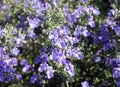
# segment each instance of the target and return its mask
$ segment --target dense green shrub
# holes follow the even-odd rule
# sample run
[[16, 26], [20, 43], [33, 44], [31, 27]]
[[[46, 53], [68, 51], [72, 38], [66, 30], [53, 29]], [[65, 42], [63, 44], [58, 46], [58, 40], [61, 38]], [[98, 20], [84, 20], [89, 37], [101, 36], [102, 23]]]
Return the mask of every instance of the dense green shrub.
[[120, 8], [119, 4], [120, 4], [119, 0], [106, 0], [108, 1], [100, 0], [41, 0], [0, 0], [0, 87], [36, 87], [40, 86], [45, 87], [115, 87], [120, 85], [119, 53], [120, 48], [119, 44], [120, 40]]

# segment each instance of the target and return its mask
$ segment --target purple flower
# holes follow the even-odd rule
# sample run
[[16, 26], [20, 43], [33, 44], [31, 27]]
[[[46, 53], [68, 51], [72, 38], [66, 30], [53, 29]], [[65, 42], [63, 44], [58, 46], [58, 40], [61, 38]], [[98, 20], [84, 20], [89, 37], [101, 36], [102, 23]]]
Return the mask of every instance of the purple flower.
[[67, 61], [67, 62], [64, 69], [67, 73], [68, 71], [68, 73], [71, 77], [75, 75], [74, 71], [74, 67], [72, 63], [69, 61]]
[[25, 39], [25, 35], [23, 34], [19, 34], [19, 38], [23, 41]]
[[[109, 32], [107, 30], [105, 25], [105, 23], [102, 23], [100, 27], [100, 33], [99, 34], [100, 35], [99, 38], [104, 45], [106, 43], [107, 46], [109, 42], [109, 37], [111, 37], [109, 36]], [[108, 43], [105, 42], [108, 42]], [[110, 45], [110, 44], [109, 45]]]
[[6, 64], [7, 65], [11, 65], [11, 57], [10, 59], [4, 60], [3, 60]]
[[6, 21], [11, 21], [11, 17], [7, 14], [5, 15]]
[[112, 9], [108, 11], [108, 15], [109, 17], [115, 14], [115, 10]]
[[35, 58], [34, 63], [35, 64], [43, 63], [47, 62], [48, 58], [48, 54], [44, 52], [41, 52], [41, 54]]
[[24, 23], [20, 23], [18, 24], [17, 24], [16, 28], [18, 29], [22, 28], [23, 30], [25, 28], [25, 24]]
[[66, 43], [63, 41], [58, 41], [57, 44], [58, 47], [61, 48], [65, 48], [66, 47]]
[[34, 61], [34, 64], [38, 64], [43, 61], [42, 60], [40, 57], [40, 56], [37, 56]]
[[30, 7], [29, 2], [25, 0], [24, 3], [24, 8], [26, 8]]
[[82, 87], [89, 87], [89, 85], [88, 81], [83, 81], [85, 82], [81, 82]]
[[0, 27], [0, 38], [3, 34], [1, 33], [3, 32], [1, 26]]
[[43, 84], [42, 80], [41, 82], [40, 80], [38, 84], [41, 86]]
[[73, 56], [80, 60], [83, 58], [82, 55], [82, 54], [79, 50], [79, 48], [75, 48], [77, 49], [73, 49]]
[[50, 66], [47, 65], [49, 64], [44, 63], [43, 64], [42, 63], [38, 69], [39, 73], [40, 72], [46, 71], [47, 78], [49, 79], [53, 78], [54, 74], [54, 71], [52, 67]]
[[9, 6], [7, 5], [3, 5], [2, 8], [4, 10], [8, 10], [9, 8]]
[[49, 64], [44, 63], [39, 65], [41, 66], [38, 68], [39, 73], [40, 72], [43, 72], [45, 70], [46, 72], [48, 65]]
[[99, 15], [100, 13], [101, 12], [97, 9], [93, 8], [93, 14], [95, 15]]
[[10, 75], [8, 76], [7, 77], [7, 81], [10, 82], [13, 80], [14, 80], [14, 75]]
[[112, 61], [112, 59], [108, 57], [107, 59], [106, 57], [105, 64], [107, 65], [111, 65]]
[[116, 26], [115, 28], [114, 26], [114, 30], [117, 35], [120, 36], [120, 27]]
[[4, 59], [9, 59], [10, 58], [10, 54], [4, 54]]
[[111, 42], [107, 42], [104, 44], [102, 44], [104, 52], [105, 51], [106, 51], [110, 48], [111, 48], [113, 44]]
[[88, 23], [90, 26], [90, 27], [94, 28], [95, 27], [95, 23], [93, 19], [93, 16], [90, 16], [88, 19]]
[[10, 65], [14, 66], [17, 66], [18, 64], [17, 59], [15, 58], [8, 58], [10, 59], [5, 59], [4, 61], [6, 64], [12, 66]]
[[52, 30], [50, 34], [49, 35], [49, 39], [55, 41], [57, 40], [59, 36], [58, 37], [58, 32], [56, 30]]
[[80, 16], [79, 10], [77, 9], [76, 8], [72, 14], [76, 17], [74, 18], [79, 18]]
[[17, 38], [16, 40], [16, 44], [21, 44], [22, 43], [22, 39], [21, 38]]
[[86, 36], [90, 36], [90, 32], [87, 30], [83, 30], [82, 34], [84, 35], [82, 36], [88, 37]]
[[83, 26], [83, 31], [82, 32], [83, 36], [88, 37], [86, 36], [90, 36], [90, 32], [88, 31], [86, 25], [84, 28]]
[[113, 78], [119, 78], [120, 76], [120, 68], [118, 67], [119, 68], [114, 68], [113, 73]]
[[20, 65], [27, 65], [28, 64], [27, 60], [23, 59], [21, 60], [20, 61]]
[[36, 35], [32, 29], [28, 34], [28, 37], [33, 38], [33, 39], [36, 38]]
[[120, 87], [120, 78], [118, 78], [116, 82], [117, 87]]
[[12, 38], [10, 38], [10, 42], [13, 43], [16, 41]]
[[18, 63], [16, 58], [11, 58], [10, 64], [14, 66], [18, 66]]
[[14, 47], [12, 52], [16, 57], [18, 55], [20, 51], [19, 50], [17, 47]]
[[67, 49], [66, 54], [66, 56], [70, 58], [71, 56], [72, 58], [73, 54], [72, 50], [73, 52], [72, 48], [68, 48], [70, 49]]
[[100, 23], [100, 34], [102, 35], [106, 33], [107, 32], [106, 29], [106, 23], [102, 23], [101, 25]]
[[5, 82], [5, 76], [3, 70], [4, 69], [0, 67], [0, 82]]
[[36, 0], [38, 1], [33, 1], [33, 3], [32, 7], [36, 12], [36, 14], [39, 14], [43, 12], [49, 8], [49, 4], [47, 2], [45, 3], [41, 3], [43, 2]]
[[57, 62], [58, 62], [58, 58], [59, 60], [58, 56], [59, 50], [57, 49], [52, 49], [51, 55], [50, 56], [50, 60]]
[[25, 15], [21, 15], [20, 17], [20, 21], [21, 23], [25, 21], [26, 17]]
[[94, 44], [95, 44], [100, 42], [99, 37], [99, 35], [96, 35], [92, 34], [93, 41], [91, 42]]
[[67, 19], [68, 23], [72, 23], [71, 24], [77, 21], [77, 19], [75, 15], [71, 14], [70, 14], [66, 17], [66, 21]]
[[101, 57], [97, 56], [99, 57], [95, 57], [94, 60], [95, 64], [96, 63], [101, 61]]
[[78, 43], [79, 41], [80, 40], [76, 37], [69, 37], [69, 39], [72, 45], [75, 43]]
[[47, 69], [46, 74], [48, 79], [50, 79], [54, 77], [54, 71], [52, 67], [51, 66], [47, 67]]
[[5, 76], [4, 75], [0, 75], [0, 82], [5, 82]]
[[87, 0], [78, 0], [78, 1], [83, 3], [87, 2]]
[[40, 61], [44, 63], [47, 62], [48, 58], [48, 54], [44, 52], [43, 51], [40, 55], [40, 57], [42, 61]]
[[57, 62], [58, 62], [62, 65], [65, 65], [66, 63], [66, 58], [64, 54], [57, 49], [53, 49], [52, 54], [50, 56], [50, 60]]
[[38, 77], [38, 75], [37, 74], [33, 74], [30, 78], [30, 83], [35, 83], [37, 81]]
[[22, 72], [26, 73], [27, 72], [28, 72], [31, 67], [30, 65], [25, 65], [22, 70]]
[[80, 6], [79, 5], [78, 10], [81, 15], [84, 15], [86, 11], [86, 8], [84, 6]]
[[44, 11], [48, 9], [49, 7], [49, 3], [45, 2], [47, 3], [42, 4], [42, 11]]
[[66, 6], [64, 6], [63, 9], [64, 14], [66, 17], [70, 14], [69, 11], [68, 7]]
[[22, 75], [20, 74], [16, 74], [16, 76], [15, 74], [16, 78], [18, 81], [22, 79]]
[[4, 47], [2, 46], [0, 46], [0, 59], [1, 59], [4, 53], [4, 49], [3, 51]]
[[10, 65], [7, 64], [5, 65], [4, 66], [4, 72], [11, 73], [9, 74], [14, 73], [15, 73], [15, 70], [12, 65], [8, 64]]
[[[112, 72], [113, 74], [113, 78], [119, 79], [120, 77], [120, 67], [119, 62], [120, 64], [120, 59], [113, 59], [111, 65]], [[116, 84], [117, 84], [117, 83], [116, 82]]]
[[70, 31], [68, 26], [62, 26], [61, 28], [61, 26], [57, 28], [57, 31], [60, 36], [66, 35], [70, 34]]
[[80, 25], [79, 27], [78, 25], [75, 29], [74, 34], [74, 36], [78, 37], [81, 33]]
[[117, 65], [120, 61], [120, 59], [114, 59], [112, 60], [111, 61], [111, 67], [113, 70], [116, 66], [117, 68]]
[[40, 19], [36, 18], [29, 18], [28, 23], [29, 21], [30, 28], [33, 29], [39, 27], [40, 23]]

